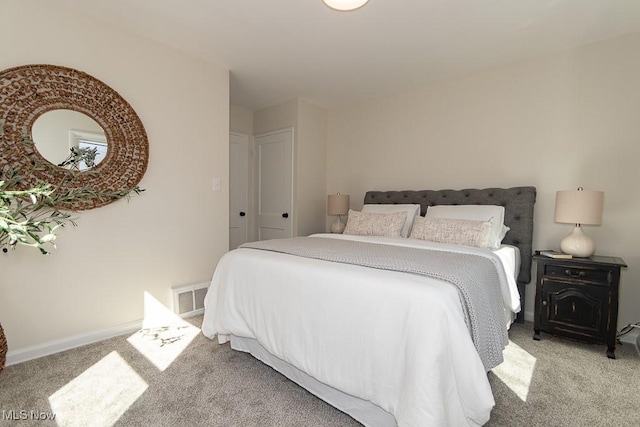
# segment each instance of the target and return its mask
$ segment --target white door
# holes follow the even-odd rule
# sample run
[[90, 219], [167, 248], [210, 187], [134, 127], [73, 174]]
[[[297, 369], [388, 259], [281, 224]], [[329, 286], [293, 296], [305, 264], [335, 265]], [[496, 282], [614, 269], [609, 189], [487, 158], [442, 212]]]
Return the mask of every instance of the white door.
[[259, 240], [263, 240], [292, 237], [293, 227], [293, 128], [256, 136], [255, 140], [256, 152], [257, 200], [256, 235]]
[[247, 242], [248, 238], [248, 159], [248, 136], [242, 134], [230, 133], [229, 166], [229, 250], [235, 249], [241, 244]]

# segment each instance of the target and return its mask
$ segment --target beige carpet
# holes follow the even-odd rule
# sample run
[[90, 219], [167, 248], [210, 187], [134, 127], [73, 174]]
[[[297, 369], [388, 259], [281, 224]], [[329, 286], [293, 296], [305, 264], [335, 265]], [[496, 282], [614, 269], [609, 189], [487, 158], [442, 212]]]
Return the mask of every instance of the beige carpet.
[[634, 345], [628, 344], [619, 345], [616, 349], [616, 360], [608, 359], [606, 355], [606, 346], [583, 344], [542, 333], [541, 341], [533, 341], [532, 323], [513, 325], [509, 339], [535, 360], [526, 402], [514, 395], [513, 389], [509, 387], [493, 372], [489, 376], [496, 402], [489, 426], [502, 426], [640, 426], [640, 357]]
[[[72, 426], [76, 425], [107, 426], [358, 426], [355, 421], [315, 397], [248, 355], [233, 351], [227, 345], [219, 346], [199, 334], [192, 336], [188, 328], [154, 331], [121, 337], [6, 368], [0, 375], [0, 426]], [[543, 334], [541, 342], [532, 341], [532, 324], [517, 324], [512, 327], [506, 363], [488, 376], [497, 402], [488, 426], [640, 426], [640, 358], [633, 346], [626, 344], [617, 349], [618, 360], [607, 359], [604, 346], [580, 344]], [[172, 361], [166, 354], [158, 358], [144, 349], [154, 349], [160, 352], [177, 344], [187, 348]], [[56, 421], [46, 419], [53, 411], [56, 415]], [[195, 318], [190, 321], [199, 327], [200, 318]]]

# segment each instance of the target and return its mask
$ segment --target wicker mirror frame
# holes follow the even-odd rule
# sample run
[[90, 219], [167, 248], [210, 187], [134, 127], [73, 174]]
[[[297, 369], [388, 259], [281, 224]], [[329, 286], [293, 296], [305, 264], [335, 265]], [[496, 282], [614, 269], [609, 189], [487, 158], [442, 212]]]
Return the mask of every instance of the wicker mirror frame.
[[[57, 186], [62, 191], [89, 188], [100, 191], [121, 192], [127, 193], [137, 186], [146, 171], [148, 160], [148, 140], [143, 124], [129, 103], [105, 83], [81, 71], [61, 66], [37, 64], [10, 68], [0, 72], [0, 171], [11, 169], [17, 171], [24, 179], [24, 186], [34, 186], [43, 182]], [[59, 109], [73, 110], [85, 114], [97, 122], [103, 129], [107, 140], [108, 148], [105, 158], [89, 171], [71, 171], [51, 164], [39, 154], [33, 143], [24, 143], [31, 140], [31, 129], [37, 118], [46, 112]], [[59, 207], [71, 210], [87, 210], [114, 202], [115, 198], [93, 198], [89, 200], [75, 200]], [[34, 167], [45, 164], [51, 167]]]

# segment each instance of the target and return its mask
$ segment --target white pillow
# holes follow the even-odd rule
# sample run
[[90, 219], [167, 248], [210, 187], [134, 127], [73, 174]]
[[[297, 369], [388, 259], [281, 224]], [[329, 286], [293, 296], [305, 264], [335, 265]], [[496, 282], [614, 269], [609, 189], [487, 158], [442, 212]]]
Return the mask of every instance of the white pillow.
[[435, 242], [480, 247], [487, 247], [492, 225], [491, 221], [478, 221], [474, 220], [460, 219], [416, 217], [411, 234], [411, 238], [420, 239]]
[[500, 242], [502, 242], [507, 233], [510, 229], [511, 228], [504, 225], [503, 224], [499, 238]]
[[420, 204], [365, 204], [363, 207], [361, 212], [379, 213], [391, 213], [405, 211], [407, 212], [407, 217], [401, 232], [401, 237], [408, 237], [415, 217], [420, 214]]
[[488, 247], [492, 249], [498, 249], [501, 243], [503, 235], [502, 236], [504, 217], [504, 207], [493, 205], [439, 205], [428, 207], [426, 215], [427, 218], [439, 218], [462, 219], [481, 221], [491, 221], [492, 225], [488, 243]]
[[348, 235], [374, 236], [401, 237], [401, 231], [406, 221], [406, 211], [391, 213], [367, 213], [355, 211], [350, 209], [348, 213], [347, 223], [343, 234]]

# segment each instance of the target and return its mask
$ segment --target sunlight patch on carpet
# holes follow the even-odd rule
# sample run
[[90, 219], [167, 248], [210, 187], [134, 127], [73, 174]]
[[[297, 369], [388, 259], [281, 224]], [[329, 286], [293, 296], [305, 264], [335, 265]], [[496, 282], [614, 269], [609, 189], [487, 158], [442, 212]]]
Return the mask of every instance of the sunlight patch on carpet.
[[516, 344], [510, 341], [504, 351], [504, 362], [491, 370], [504, 383], [523, 401], [526, 402], [531, 382], [535, 368], [536, 358]]
[[145, 391], [149, 386], [127, 363], [115, 350], [109, 354], [49, 397], [49, 401], [52, 411], [56, 416], [56, 422], [60, 427], [91, 426], [97, 427], [106, 426], [112, 426]]
[[161, 371], [166, 370], [200, 332], [200, 329], [185, 321], [163, 305], [147, 292], [144, 294], [144, 313], [143, 328], [126, 340]]

